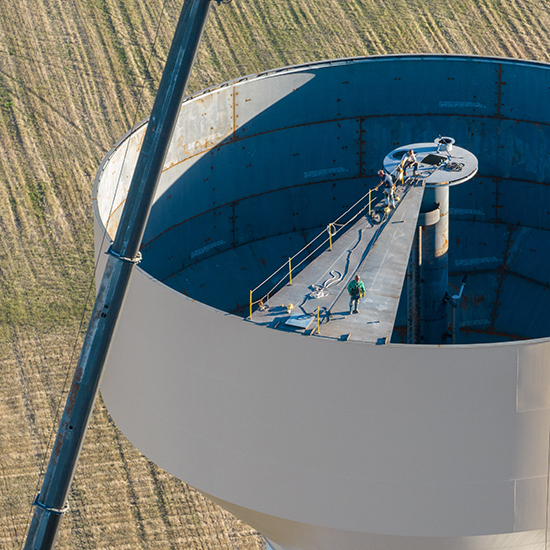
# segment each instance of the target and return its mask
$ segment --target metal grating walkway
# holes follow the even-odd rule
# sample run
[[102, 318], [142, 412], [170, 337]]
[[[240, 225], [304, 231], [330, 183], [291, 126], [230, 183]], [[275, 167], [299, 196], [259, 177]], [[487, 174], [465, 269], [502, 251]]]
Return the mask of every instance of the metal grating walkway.
[[[362, 218], [334, 243], [332, 251], [326, 251], [294, 278], [292, 286], [288, 284], [273, 296], [262, 310], [254, 311], [251, 320], [256, 323], [281, 330], [300, 332], [337, 339], [377, 343], [385, 343], [390, 341], [417, 222], [424, 189], [420, 182], [407, 187], [396, 210], [381, 225], [373, 225], [367, 216]], [[350, 314], [347, 285], [357, 272], [365, 284], [366, 295], [360, 302], [358, 314]], [[317, 334], [317, 313], [319, 309], [320, 329]], [[294, 304], [291, 313], [287, 312], [287, 304]]]

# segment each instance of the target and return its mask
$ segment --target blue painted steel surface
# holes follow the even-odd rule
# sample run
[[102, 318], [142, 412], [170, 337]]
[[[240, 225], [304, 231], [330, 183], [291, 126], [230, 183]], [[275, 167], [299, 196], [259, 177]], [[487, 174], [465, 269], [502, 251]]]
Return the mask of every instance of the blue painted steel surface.
[[[299, 250], [306, 246], [321, 232], [327, 232], [325, 227], [317, 229], [296, 232], [255, 242], [225, 251], [216, 256], [216, 265], [224, 269], [212, 269], [212, 263], [207, 259], [175, 273], [164, 282], [173, 288], [206, 304], [234, 313], [246, 316], [249, 311], [249, 291], [258, 285], [258, 275], [268, 278], [267, 283], [258, 290], [258, 296], [274, 287], [288, 273], [288, 269], [271, 276], [280, 266], [288, 262], [288, 250]], [[300, 272], [302, 268], [297, 268], [295, 274]]]
[[[377, 183], [376, 172], [388, 150], [410, 143], [433, 140], [436, 135], [449, 135], [479, 159], [479, 173], [473, 180], [450, 190], [450, 262], [479, 258], [504, 258], [508, 227], [535, 228], [541, 232], [532, 247], [521, 246], [516, 259], [504, 268], [497, 260], [476, 266], [451, 265], [451, 284], [455, 273], [488, 270], [497, 281], [510, 269], [527, 277], [524, 301], [537, 298], [548, 282], [547, 235], [550, 228], [550, 110], [547, 94], [550, 84], [550, 67], [541, 63], [463, 56], [417, 56], [413, 55], [349, 59], [294, 67], [248, 77], [196, 95], [184, 102], [177, 132], [143, 242], [144, 268], [155, 277], [202, 300], [208, 295], [210, 304], [232, 312], [244, 302], [250, 286], [266, 278], [274, 262], [257, 263], [257, 257], [265, 258], [271, 247], [266, 241], [305, 230], [325, 227]], [[499, 338], [501, 333], [530, 337], [521, 327], [499, 326], [506, 300], [501, 289], [488, 339]], [[225, 282], [236, 298], [230, 299], [202, 286], [206, 280]], [[462, 322], [480, 322], [476, 309], [463, 313]], [[284, 255], [290, 256], [300, 248], [300, 239], [292, 239]], [[471, 277], [465, 292], [483, 293]], [[398, 312], [398, 325], [407, 314]], [[280, 260], [283, 246], [275, 245]]]
[[550, 290], [547, 285], [539, 286], [512, 273], [505, 273], [502, 277], [498, 298], [499, 302], [495, 308], [494, 327], [500, 334], [512, 335], [524, 340], [526, 334], [531, 338], [541, 338], [547, 336], [549, 331], [549, 324], [548, 319], [550, 311]]

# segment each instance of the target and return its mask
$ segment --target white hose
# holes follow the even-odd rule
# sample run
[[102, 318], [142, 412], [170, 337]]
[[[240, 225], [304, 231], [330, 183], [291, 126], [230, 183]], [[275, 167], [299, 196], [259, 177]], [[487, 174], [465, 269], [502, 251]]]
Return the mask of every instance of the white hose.
[[340, 271], [334, 270], [330, 272], [330, 278], [325, 281], [321, 286], [316, 284], [312, 285], [313, 290], [310, 294], [310, 297], [316, 299], [324, 297], [329, 295], [328, 288], [334, 285], [339, 283], [342, 279], [342, 275]]

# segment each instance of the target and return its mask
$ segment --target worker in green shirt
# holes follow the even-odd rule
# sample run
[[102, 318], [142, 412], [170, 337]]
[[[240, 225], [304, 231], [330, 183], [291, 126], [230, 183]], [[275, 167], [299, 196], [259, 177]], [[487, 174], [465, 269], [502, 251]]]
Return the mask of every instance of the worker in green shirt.
[[365, 288], [363, 283], [361, 280], [359, 275], [356, 275], [354, 279], [352, 279], [348, 285], [347, 289], [350, 296], [350, 300], [349, 305], [350, 313], [359, 313], [358, 307], [358, 303], [359, 299], [365, 296]]

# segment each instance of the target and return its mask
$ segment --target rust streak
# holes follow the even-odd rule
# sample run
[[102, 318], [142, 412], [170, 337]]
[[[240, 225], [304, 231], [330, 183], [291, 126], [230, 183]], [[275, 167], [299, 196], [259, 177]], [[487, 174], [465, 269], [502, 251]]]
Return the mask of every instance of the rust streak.
[[511, 340], [527, 340], [531, 337], [524, 337], [511, 333], [507, 333], [490, 329], [485, 330], [483, 329], [478, 329], [471, 327], [461, 327], [459, 331], [469, 333], [484, 334], [508, 338]]
[[359, 175], [362, 176], [364, 172], [363, 173], [364, 168], [363, 153], [363, 120], [361, 117], [359, 120]]
[[502, 77], [502, 65], [503, 64], [499, 63], [498, 68], [498, 89], [497, 118], [501, 118], [501, 99]]
[[508, 225], [508, 231], [509, 233], [504, 256], [501, 267], [496, 270], [500, 273], [498, 287], [496, 293], [493, 312], [491, 316], [491, 322], [490, 329], [494, 329], [494, 326], [497, 315], [497, 313], [503, 280], [505, 276], [506, 272], [506, 266], [510, 245], [511, 240], [512, 238], [513, 226]]
[[109, 222], [110, 222], [115, 213], [125, 204], [126, 200], [126, 198], [124, 198], [118, 206], [113, 210], [111, 212], [107, 220], [106, 226]]
[[[250, 135], [242, 136], [238, 136], [235, 131], [233, 132], [234, 138], [230, 138], [213, 146], [173, 164], [170, 167], [176, 166], [194, 157], [235, 142], [273, 133], [293, 129], [352, 120], [357, 120], [358, 115], [347, 117], [337, 117], [337, 118], [299, 124], [272, 129]], [[464, 113], [449, 113], [445, 114], [439, 113], [414, 114], [406, 113], [407, 114], [394, 113], [395, 114], [375, 115], [359, 115], [361, 120], [381, 118], [392, 118], [413, 117], [417, 118], [434, 117], [447, 118], [455, 116], [464, 118]], [[481, 115], [475, 114], [468, 117], [474, 119], [483, 119], [509, 121], [517, 123], [523, 123], [532, 124], [536, 126], [550, 126], [550, 123], [545, 123], [521, 119], [518, 119], [488, 115]], [[163, 172], [168, 169], [166, 167]]]

